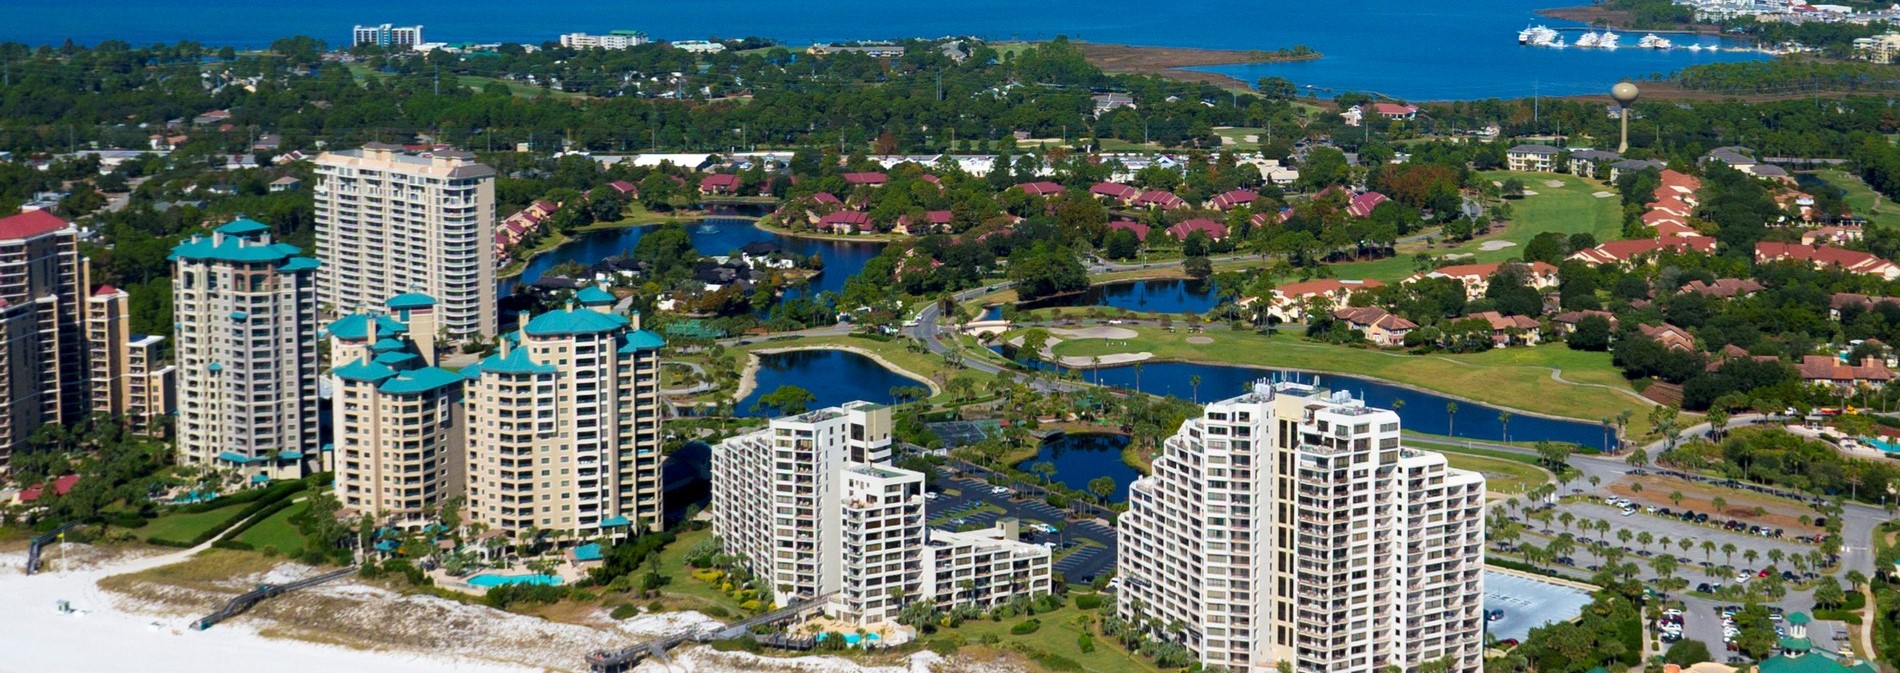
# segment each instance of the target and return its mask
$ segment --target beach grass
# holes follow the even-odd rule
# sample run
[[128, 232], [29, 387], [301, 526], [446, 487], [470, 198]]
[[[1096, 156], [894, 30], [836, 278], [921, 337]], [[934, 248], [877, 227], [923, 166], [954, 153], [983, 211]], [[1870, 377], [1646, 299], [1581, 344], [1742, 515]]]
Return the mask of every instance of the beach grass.
[[[1082, 671], [1086, 673], [1132, 673], [1157, 671], [1156, 667], [1147, 660], [1123, 650], [1110, 639], [1100, 635], [1092, 624], [1098, 624], [1104, 614], [1102, 610], [1082, 610], [1071, 604], [1060, 609], [1035, 615], [1041, 626], [1032, 633], [1021, 635], [1011, 633], [1012, 628], [1031, 618], [1021, 616], [995, 621], [981, 619], [965, 621], [958, 628], [941, 630], [921, 638], [927, 648], [935, 643], [957, 639], [969, 643], [977, 643], [994, 638], [997, 646], [1027, 656], [1044, 670]], [[1093, 636], [1093, 652], [1083, 652], [1078, 641], [1085, 632]], [[1085, 627], [1077, 622], [1086, 616], [1092, 625]]]
[[256, 550], [271, 548], [283, 554], [292, 554], [304, 549], [305, 538], [292, 522], [292, 518], [303, 512], [308, 506], [308, 501], [300, 501], [292, 504], [288, 507], [273, 514], [246, 530], [237, 537], [237, 541], [252, 545]]
[[673, 579], [659, 590], [662, 597], [678, 603], [689, 609], [701, 609], [717, 606], [735, 615], [743, 613], [739, 605], [739, 601], [715, 587], [692, 576], [692, 569], [687, 563], [687, 558], [693, 548], [713, 535], [710, 529], [685, 531], [677, 535], [675, 540], [660, 551], [657, 562], [661, 573]]
[[163, 540], [185, 542], [196, 539], [198, 535], [221, 524], [247, 506], [247, 503], [235, 503], [230, 505], [202, 512], [188, 513], [174, 512], [166, 514], [154, 519], [138, 530], [148, 540]]
[[[1472, 354], [1440, 354], [1418, 355], [1318, 343], [1285, 335], [1271, 337], [1216, 328], [1201, 334], [1170, 332], [1151, 326], [1134, 326], [1137, 337], [1112, 341], [1088, 338], [1066, 339], [1050, 348], [1056, 356], [1089, 356], [1147, 352], [1158, 360], [1209, 361], [1208, 353], [1220, 353], [1220, 364], [1288, 368], [1371, 377], [1504, 408], [1590, 422], [1631, 410], [1629, 436], [1640, 436], [1647, 431], [1646, 407], [1611, 365], [1609, 354], [1571, 350], [1560, 344], [1493, 350]], [[1187, 336], [1208, 337], [1212, 343], [1189, 344]], [[1555, 369], [1562, 380], [1551, 378]]]

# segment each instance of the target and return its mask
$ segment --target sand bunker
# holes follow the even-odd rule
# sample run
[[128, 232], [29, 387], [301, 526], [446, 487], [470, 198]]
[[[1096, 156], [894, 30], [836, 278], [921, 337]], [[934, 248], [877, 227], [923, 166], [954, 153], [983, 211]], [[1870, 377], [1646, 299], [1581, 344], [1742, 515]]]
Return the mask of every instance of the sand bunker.
[[1487, 251], [1494, 251], [1516, 246], [1516, 242], [1501, 240], [1484, 241], [1480, 246], [1480, 250]]

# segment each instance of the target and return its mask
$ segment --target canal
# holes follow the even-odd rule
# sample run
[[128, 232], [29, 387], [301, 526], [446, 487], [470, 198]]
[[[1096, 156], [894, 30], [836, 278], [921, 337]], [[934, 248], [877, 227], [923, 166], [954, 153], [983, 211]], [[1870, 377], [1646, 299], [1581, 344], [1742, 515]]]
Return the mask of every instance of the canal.
[[[858, 274], [868, 262], [882, 252], [884, 243], [820, 240], [792, 237], [759, 228], [753, 220], [741, 218], [708, 218], [697, 222], [687, 222], [687, 231], [696, 250], [703, 256], [727, 255], [750, 243], [767, 242], [777, 244], [785, 253], [802, 258], [818, 255], [823, 260], [823, 271], [804, 287], [787, 292], [787, 298], [800, 296], [805, 292], [839, 291], [848, 279]], [[630, 254], [637, 242], [654, 227], [649, 225], [595, 231], [534, 257], [518, 276], [501, 279], [498, 284], [500, 296], [507, 297], [521, 284], [533, 282], [549, 270], [561, 264], [572, 262], [589, 265], [613, 256]]]

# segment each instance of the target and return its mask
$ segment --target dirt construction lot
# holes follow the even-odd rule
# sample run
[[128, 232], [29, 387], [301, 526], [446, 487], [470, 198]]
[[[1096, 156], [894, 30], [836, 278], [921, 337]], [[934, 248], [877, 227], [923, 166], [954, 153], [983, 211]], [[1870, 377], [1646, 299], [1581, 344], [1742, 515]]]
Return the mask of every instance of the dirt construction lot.
[[[1801, 516], [1816, 516], [1814, 510], [1808, 506], [1782, 499], [1673, 478], [1650, 475], [1638, 477], [1627, 476], [1608, 485], [1607, 491], [1639, 503], [1678, 510], [1684, 509], [1709, 514], [1712, 518], [1737, 519], [1751, 524], [1784, 529], [1787, 536], [1811, 535], [1822, 532], [1819, 527], [1801, 524]], [[1724, 499], [1724, 508], [1718, 513], [1712, 501], [1716, 496]], [[1684, 495], [1679, 504], [1669, 497], [1678, 492]], [[1763, 509], [1764, 515], [1756, 516], [1756, 507]], [[1639, 482], [1643, 486], [1639, 492], [1632, 486]]]

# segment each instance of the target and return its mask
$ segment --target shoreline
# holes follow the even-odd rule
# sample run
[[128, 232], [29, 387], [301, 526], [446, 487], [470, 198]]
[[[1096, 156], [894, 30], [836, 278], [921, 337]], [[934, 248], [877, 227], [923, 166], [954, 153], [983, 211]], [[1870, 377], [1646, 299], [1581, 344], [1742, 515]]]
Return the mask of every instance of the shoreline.
[[849, 352], [872, 360], [882, 367], [894, 373], [921, 383], [930, 391], [932, 397], [942, 393], [941, 388], [928, 377], [898, 366], [874, 352], [854, 346], [827, 344], [809, 344], [749, 350], [747, 363], [740, 376], [738, 387], [731, 399], [736, 404], [750, 395], [757, 387], [757, 373], [761, 366], [762, 355], [817, 350], [832, 350]]
[[761, 230], [790, 238], [850, 243], [871, 243], [886, 244], [917, 238], [910, 236], [888, 233], [861, 235], [843, 235], [801, 231], [774, 224], [768, 224], [765, 218], [756, 218], [753, 225]]
[[1324, 58], [1324, 53], [1316, 51], [1297, 53], [1288, 51], [1240, 50], [1181, 47], [1166, 47], [1072, 41], [1090, 64], [1109, 74], [1131, 74], [1156, 76], [1178, 81], [1206, 83], [1225, 88], [1255, 92], [1252, 84], [1233, 76], [1195, 69], [1216, 66], [1309, 62]]
[[711, 217], [696, 210], [695, 215], [678, 217], [668, 220], [648, 220], [642, 221], [624, 220], [603, 224], [599, 222], [575, 229], [572, 235], [563, 236], [560, 241], [543, 249], [538, 249], [519, 261], [511, 262], [497, 270], [496, 280], [518, 278], [540, 256], [553, 252], [564, 246], [577, 242], [591, 235], [619, 230], [661, 225], [674, 221], [685, 223], [700, 222]]
[[1723, 36], [1721, 28], [1713, 25], [1691, 24], [1694, 28], [1656, 29], [1642, 29], [1630, 27], [1628, 20], [1630, 16], [1628, 12], [1603, 9], [1594, 5], [1558, 7], [1533, 10], [1535, 16], [1551, 19], [1576, 22], [1586, 24], [1586, 28], [1595, 26], [1600, 23], [1603, 27], [1618, 31], [1663, 34], [1706, 35]]

